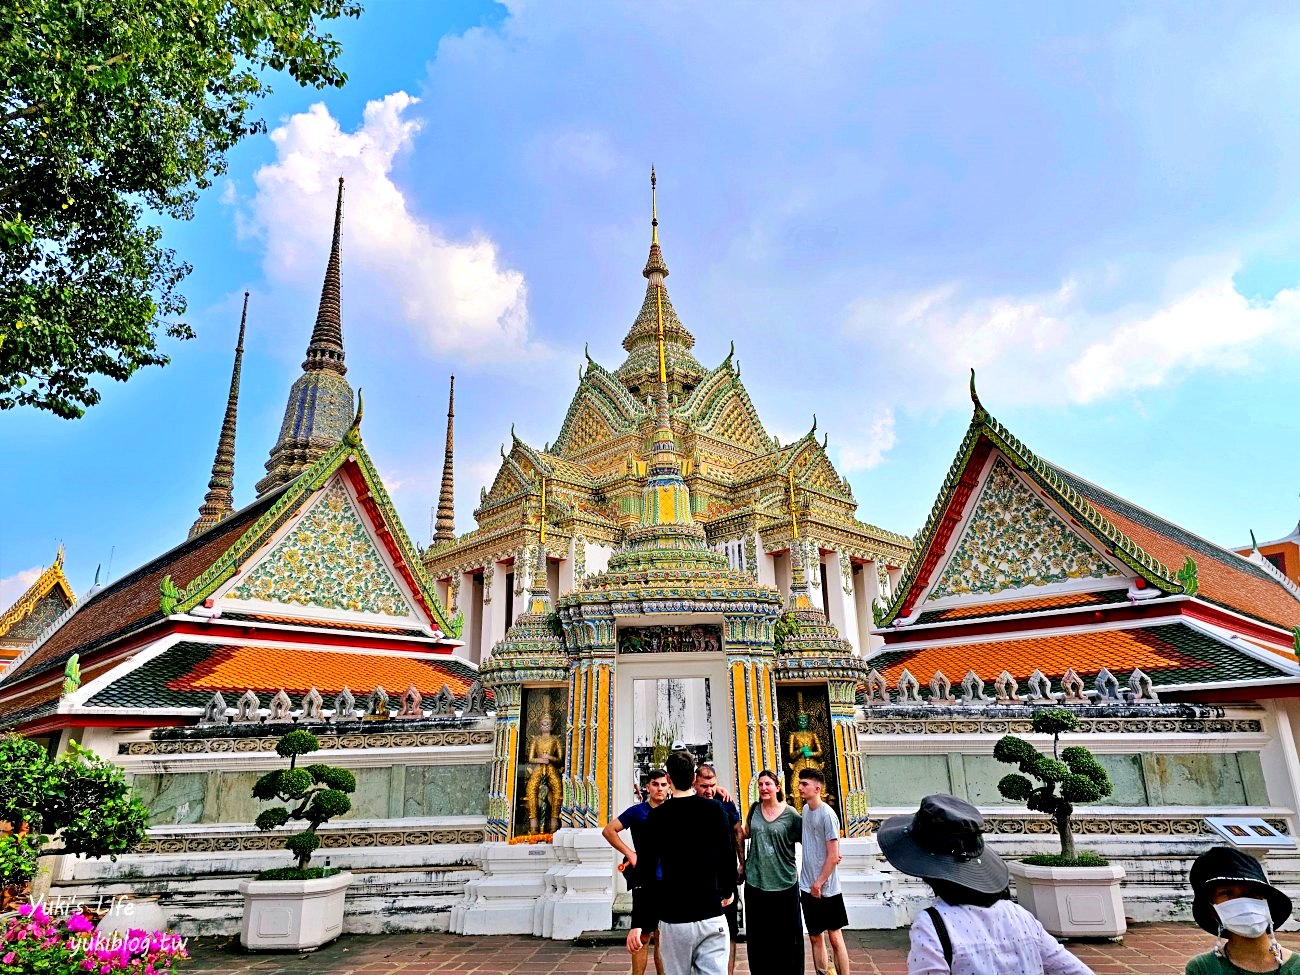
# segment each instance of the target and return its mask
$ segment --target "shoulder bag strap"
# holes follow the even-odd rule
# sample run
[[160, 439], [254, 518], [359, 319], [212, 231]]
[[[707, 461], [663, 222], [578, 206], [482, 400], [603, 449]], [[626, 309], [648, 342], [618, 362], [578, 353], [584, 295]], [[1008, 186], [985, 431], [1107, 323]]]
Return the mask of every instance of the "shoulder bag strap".
[[953, 947], [949, 932], [941, 914], [934, 905], [925, 910], [933, 924], [942, 949], [945, 961], [950, 971], [953, 959]]

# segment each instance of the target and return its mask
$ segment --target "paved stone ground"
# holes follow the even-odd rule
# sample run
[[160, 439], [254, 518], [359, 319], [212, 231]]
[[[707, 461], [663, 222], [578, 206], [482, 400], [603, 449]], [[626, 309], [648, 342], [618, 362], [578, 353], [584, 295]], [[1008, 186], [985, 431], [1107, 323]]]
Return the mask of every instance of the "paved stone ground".
[[[192, 960], [181, 970], [189, 975], [236, 973], [263, 975], [507, 975], [612, 975], [629, 971], [627, 954], [621, 946], [573, 944], [510, 936], [470, 938], [439, 933], [374, 936], [346, 936], [314, 953], [298, 956], [248, 954], [240, 948], [237, 938], [194, 940], [190, 945]], [[1099, 975], [1182, 975], [1187, 958], [1209, 949], [1213, 939], [1194, 926], [1179, 924], [1145, 924], [1131, 926], [1123, 942], [1073, 943], [1068, 947]], [[847, 932], [853, 975], [906, 975], [907, 931]], [[749, 972], [744, 945], [740, 945], [737, 974]], [[1300, 933], [1281, 936], [1287, 946], [1300, 951]], [[810, 954], [805, 952], [808, 973], [812, 971]]]

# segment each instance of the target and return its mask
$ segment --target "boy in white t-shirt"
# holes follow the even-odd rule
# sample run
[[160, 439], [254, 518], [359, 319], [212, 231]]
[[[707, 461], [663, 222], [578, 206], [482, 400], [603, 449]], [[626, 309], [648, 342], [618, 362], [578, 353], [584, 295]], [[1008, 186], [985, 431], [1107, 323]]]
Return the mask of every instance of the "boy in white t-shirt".
[[798, 789], [804, 802], [802, 817], [802, 862], [799, 879], [800, 901], [812, 951], [814, 967], [818, 975], [825, 975], [829, 967], [825, 941], [829, 938], [837, 975], [849, 975], [849, 960], [842, 933], [847, 924], [847, 915], [836, 869], [841, 858], [839, 850], [840, 824], [836, 813], [822, 798], [824, 779], [820, 771], [808, 767], [799, 773]]

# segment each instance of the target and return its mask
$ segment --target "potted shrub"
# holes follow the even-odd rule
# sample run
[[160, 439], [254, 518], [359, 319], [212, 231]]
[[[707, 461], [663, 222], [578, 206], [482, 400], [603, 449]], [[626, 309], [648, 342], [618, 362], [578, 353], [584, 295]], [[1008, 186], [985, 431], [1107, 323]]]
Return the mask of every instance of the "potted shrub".
[[1060, 839], [1060, 854], [1028, 856], [1021, 861], [1009, 863], [1020, 903], [1033, 913], [1049, 932], [1060, 937], [1118, 937], [1127, 930], [1119, 887], [1125, 872], [1096, 854], [1076, 851], [1072, 829], [1072, 816], [1075, 804], [1096, 801], [1111, 794], [1112, 786], [1107, 773], [1088, 749], [1081, 746], [1060, 747], [1060, 734], [1078, 729], [1079, 721], [1073, 712], [1058, 707], [1037, 711], [1032, 720], [1033, 732], [1052, 735], [1052, 755], [1041, 754], [1032, 744], [1011, 734], [1000, 738], [993, 752], [998, 761], [1019, 766], [1019, 772], [1006, 775], [997, 783], [1000, 794], [1009, 800], [1024, 801], [1029, 809], [1051, 816]]
[[349, 771], [321, 764], [298, 767], [297, 759], [320, 748], [317, 737], [304, 729], [294, 729], [278, 739], [276, 753], [290, 762], [287, 768], [270, 771], [253, 785], [252, 796], [263, 801], [277, 800], [290, 805], [270, 807], [259, 814], [254, 824], [261, 830], [275, 830], [293, 820], [306, 822], [306, 829], [286, 837], [284, 846], [298, 858], [296, 866], [263, 870], [255, 879], [242, 881], [239, 888], [244, 897], [244, 913], [241, 929], [241, 943], [250, 950], [310, 951], [341, 934], [345, 892], [352, 875], [334, 868], [309, 866], [311, 856], [321, 843], [317, 827], [352, 808], [348, 794], [356, 790], [355, 776]]

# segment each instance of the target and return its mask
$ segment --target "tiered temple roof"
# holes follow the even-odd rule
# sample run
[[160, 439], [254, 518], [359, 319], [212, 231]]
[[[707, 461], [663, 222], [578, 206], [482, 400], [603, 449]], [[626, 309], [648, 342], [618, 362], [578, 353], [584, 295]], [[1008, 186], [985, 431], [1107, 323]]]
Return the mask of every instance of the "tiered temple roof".
[[589, 356], [557, 438], [540, 449], [513, 435], [492, 484], [482, 491], [475, 530], [447, 542], [437, 537], [424, 557], [435, 578], [507, 558], [528, 545], [544, 478], [548, 486], [547, 515], [552, 551], [559, 551], [574, 537], [619, 547], [638, 522], [645, 463], [641, 459], [656, 430], [656, 397], [661, 355], [669, 399], [669, 422], [683, 461], [683, 476], [690, 490], [693, 519], [703, 527], [709, 545], [758, 532], [769, 551], [785, 551], [792, 537], [792, 514], [819, 543], [858, 558], [901, 567], [907, 561], [912, 540], [855, 519], [857, 505], [847, 481], [836, 470], [815, 430], [785, 446], [768, 434], [741, 379], [739, 365], [730, 352], [713, 370], [702, 367], [691, 352], [695, 341], [674, 310], [666, 285], [667, 267], [659, 240], [656, 208], [650, 252], [643, 272], [648, 284], [641, 308], [622, 344], [629, 354], [621, 366], [611, 371]]

